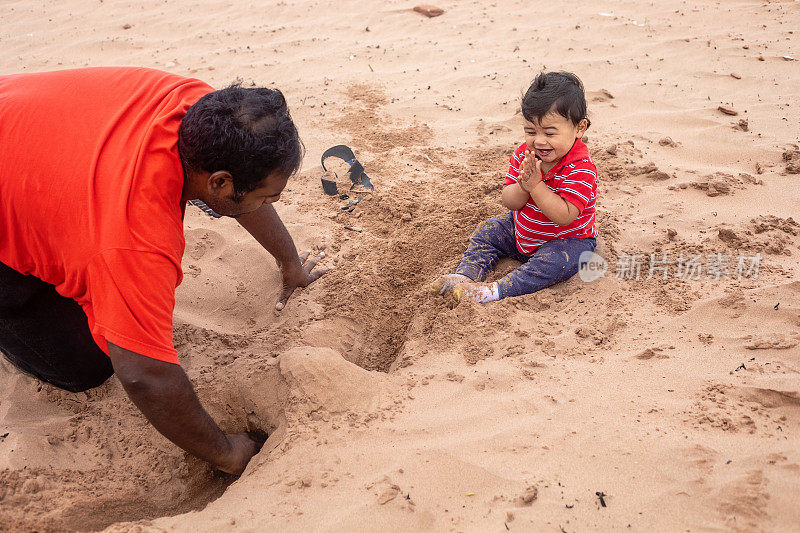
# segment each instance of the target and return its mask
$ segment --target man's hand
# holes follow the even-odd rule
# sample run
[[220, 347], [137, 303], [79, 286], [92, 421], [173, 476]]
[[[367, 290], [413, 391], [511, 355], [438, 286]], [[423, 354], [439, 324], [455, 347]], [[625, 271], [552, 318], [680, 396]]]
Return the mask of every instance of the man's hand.
[[235, 475], [241, 475], [250, 460], [263, 446], [263, 442], [258, 442], [247, 433], [227, 434], [226, 437], [230, 447], [229, 452], [216, 463], [213, 466], [224, 472]]
[[311, 251], [308, 250], [299, 255], [300, 263], [300, 267], [289, 270], [282, 270], [283, 283], [281, 293], [278, 301], [276, 305], [276, 310], [281, 311], [296, 288], [307, 286], [335, 267], [332, 266], [314, 269], [319, 261], [325, 257], [325, 253], [321, 252], [317, 255], [309, 259]]
[[134, 403], [157, 430], [168, 439], [186, 451], [223, 471], [237, 475], [241, 474], [250, 458], [258, 452], [262, 443], [244, 434], [225, 435], [201, 405], [188, 378], [179, 365], [150, 358], [108, 342], [108, 348], [113, 368], [124, 389]]
[[334, 267], [313, 269], [324, 256], [323, 252], [310, 259], [310, 250], [298, 255], [294, 242], [271, 204], [264, 204], [260, 209], [241, 216], [236, 220], [276, 259], [281, 268], [283, 281], [281, 293], [275, 308], [279, 311], [284, 308], [289, 298], [297, 287], [306, 287]]
[[522, 164], [517, 182], [523, 190], [530, 194], [536, 185], [542, 182], [541, 160], [535, 157], [530, 150], [527, 150]]

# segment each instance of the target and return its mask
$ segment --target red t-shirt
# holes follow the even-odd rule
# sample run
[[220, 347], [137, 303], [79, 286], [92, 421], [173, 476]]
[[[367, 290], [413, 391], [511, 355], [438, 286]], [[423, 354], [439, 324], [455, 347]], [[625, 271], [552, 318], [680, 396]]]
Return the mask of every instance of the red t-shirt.
[[[597, 189], [597, 179], [596, 168], [590, 157], [587, 146], [577, 138], [572, 148], [554, 167], [543, 176], [544, 183], [554, 192], [577, 207], [579, 211], [578, 217], [567, 226], [559, 226], [542, 213], [531, 197], [521, 210], [513, 211], [516, 245], [519, 252], [527, 256], [532, 255], [540, 245], [547, 241], [559, 238], [583, 238], [596, 237], [597, 233], [595, 226], [595, 204]], [[503, 185], [509, 185], [517, 182], [522, 161], [528, 148], [526, 143], [522, 143], [512, 155], [508, 172]]]
[[181, 119], [192, 104], [214, 89], [201, 81], [150, 69], [124, 67], [76, 69], [42, 73], [0, 76], [0, 262], [24, 274], [31, 274], [54, 286], [59, 294], [76, 300], [85, 311], [93, 337], [107, 354], [107, 341], [152, 358], [177, 364], [177, 354], [171, 338], [175, 288], [182, 280], [181, 260], [184, 248], [182, 191], [183, 173], [176, 145]]

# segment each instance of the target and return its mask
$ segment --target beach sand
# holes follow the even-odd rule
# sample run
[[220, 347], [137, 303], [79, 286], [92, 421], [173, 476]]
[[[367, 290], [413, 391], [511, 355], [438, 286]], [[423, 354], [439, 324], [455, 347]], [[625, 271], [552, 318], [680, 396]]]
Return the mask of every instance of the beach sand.
[[[277, 208], [299, 248], [327, 252], [322, 264], [338, 266], [275, 313], [280, 277], [274, 261], [233, 219], [214, 220], [193, 207], [186, 209], [185, 279], [176, 294], [175, 339], [180, 358], [205, 407], [225, 431], [262, 430], [271, 437], [239, 479], [213, 472], [159, 435], [133, 406], [115, 378], [89, 393], [70, 394], [29, 379], [0, 360], [0, 530], [218, 531], [222, 530], [339, 531], [680, 531], [800, 531], [800, 227], [797, 216], [800, 199], [800, 61], [800, 2], [521, 2], [438, 2], [445, 14], [428, 19], [401, 1], [161, 2], [4, 1], [0, 6], [0, 74], [107, 65], [141, 65], [196, 77], [221, 88], [236, 80], [283, 89], [307, 150], [302, 171], [291, 180]], [[608, 263], [607, 274], [588, 284], [577, 277], [535, 294], [482, 306], [426, 294], [425, 285], [456, 266], [474, 228], [487, 218], [504, 213], [499, 193], [510, 154], [523, 139], [518, 100], [532, 79], [542, 69], [573, 71], [584, 81], [592, 124], [586, 141], [599, 169], [598, 252]], [[376, 187], [350, 213], [321, 191], [319, 155], [341, 142], [352, 147]], [[702, 256], [699, 280], [678, 276], [677, 263], [650, 275], [651, 253], [657, 259]], [[737, 276], [738, 260], [760, 256], [758, 275]], [[502, 260], [492, 280], [516, 265]]]

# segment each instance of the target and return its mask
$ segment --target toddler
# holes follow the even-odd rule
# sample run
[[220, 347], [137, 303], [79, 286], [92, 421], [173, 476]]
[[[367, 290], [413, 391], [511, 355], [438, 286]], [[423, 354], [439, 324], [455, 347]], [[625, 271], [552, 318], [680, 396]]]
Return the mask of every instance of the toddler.
[[[595, 207], [597, 189], [596, 168], [581, 138], [589, 126], [583, 85], [576, 75], [565, 72], [547, 72], [538, 75], [524, 95], [521, 103], [525, 140], [512, 155], [502, 194], [502, 204], [511, 211], [506, 215], [488, 220], [475, 231], [456, 273], [441, 276], [431, 287], [433, 292], [444, 295], [451, 290], [457, 299], [468, 298], [477, 302], [491, 302], [503, 298], [529, 294], [570, 278], [578, 272], [580, 254], [596, 248]], [[510, 257], [523, 263], [504, 277], [492, 283], [484, 283], [487, 273], [492, 271], [500, 257]]]

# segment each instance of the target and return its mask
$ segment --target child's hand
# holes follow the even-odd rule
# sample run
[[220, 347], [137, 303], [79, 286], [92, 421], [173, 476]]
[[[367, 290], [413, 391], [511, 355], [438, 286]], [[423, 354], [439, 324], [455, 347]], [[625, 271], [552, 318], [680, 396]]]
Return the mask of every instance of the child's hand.
[[534, 156], [529, 150], [526, 150], [524, 159], [523, 159], [518, 179], [518, 183], [523, 190], [529, 194], [538, 183], [542, 181], [541, 161]]

